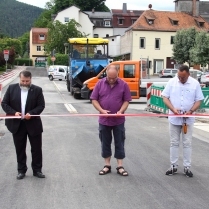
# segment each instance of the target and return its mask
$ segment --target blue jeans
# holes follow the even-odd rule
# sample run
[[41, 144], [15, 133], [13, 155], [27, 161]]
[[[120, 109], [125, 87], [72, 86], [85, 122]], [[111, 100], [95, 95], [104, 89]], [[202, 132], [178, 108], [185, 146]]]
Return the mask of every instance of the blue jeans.
[[100, 124], [99, 125], [99, 137], [101, 141], [101, 146], [102, 152], [101, 154], [103, 158], [107, 158], [112, 156], [111, 144], [112, 142], [112, 133], [114, 137], [115, 152], [114, 157], [117, 159], [121, 159], [125, 158], [124, 141], [125, 143], [125, 130], [124, 123], [122, 123], [122, 124], [114, 126], [108, 126]]

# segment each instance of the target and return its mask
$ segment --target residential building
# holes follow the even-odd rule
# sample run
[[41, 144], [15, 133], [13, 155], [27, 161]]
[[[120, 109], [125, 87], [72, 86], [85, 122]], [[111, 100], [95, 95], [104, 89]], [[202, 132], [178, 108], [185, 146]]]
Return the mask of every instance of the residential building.
[[34, 60], [33, 61], [34, 66], [36, 62], [45, 62], [48, 56], [45, 53], [44, 45], [46, 41], [47, 37], [48, 29], [46, 28], [32, 28], [30, 31], [30, 59]]
[[93, 11], [84, 11], [89, 17], [92, 23], [94, 24], [93, 29], [93, 37], [96, 38], [101, 38], [108, 37], [113, 35], [112, 20], [112, 16], [111, 12], [98, 12], [93, 9], [91, 10]]
[[89, 37], [93, 37], [93, 27], [94, 25], [89, 18], [88, 14], [84, 12], [81, 11], [80, 8], [79, 8], [75, 6], [71, 6], [71, 7], [65, 9], [59, 12], [56, 16], [54, 20], [54, 21], [58, 20], [60, 22], [64, 24], [69, 22], [72, 18], [73, 19], [81, 25], [78, 29], [81, 32], [85, 34]]
[[183, 12], [161, 11], [156, 11], [151, 9], [143, 12], [143, 14], [139, 18], [125, 33], [121, 38], [121, 52], [127, 59], [136, 60], [140, 60], [140, 58], [147, 58], [151, 61], [151, 65], [150, 74], [156, 74], [164, 68], [174, 68], [175, 61], [172, 59], [172, 55], [173, 41], [177, 31], [181, 29], [187, 29], [193, 27], [199, 30], [209, 31], [209, 24], [202, 17], [198, 16], [193, 16], [187, 13]]
[[109, 53], [108, 53], [111, 59], [112, 58], [120, 56], [120, 44], [121, 46], [120, 41], [121, 36], [120, 35], [116, 35], [114, 36], [110, 36], [106, 38], [109, 40]]
[[112, 19], [113, 35], [123, 35], [127, 29], [128, 28], [138, 19], [143, 12], [142, 10], [127, 10], [127, 4], [125, 3], [123, 3], [123, 5], [122, 9], [113, 9], [111, 10], [112, 14]]
[[200, 16], [204, 18], [208, 23], [209, 21], [209, 1], [190, 0], [189, 0], [175, 0], [175, 11], [182, 11], [187, 12], [195, 16]]

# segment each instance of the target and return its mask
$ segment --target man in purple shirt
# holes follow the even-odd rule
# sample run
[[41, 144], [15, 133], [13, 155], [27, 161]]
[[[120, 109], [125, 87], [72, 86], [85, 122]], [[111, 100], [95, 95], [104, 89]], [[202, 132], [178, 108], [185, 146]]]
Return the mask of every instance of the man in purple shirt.
[[124, 176], [128, 176], [128, 172], [124, 170], [122, 163], [125, 156], [124, 146], [125, 136], [125, 130], [124, 125], [125, 121], [125, 117], [120, 114], [123, 114], [129, 105], [129, 101], [131, 101], [131, 97], [130, 90], [126, 82], [118, 78], [119, 70], [115, 65], [110, 65], [107, 69], [106, 74], [107, 72], [107, 77], [102, 79], [97, 83], [91, 96], [93, 106], [103, 115], [112, 114], [116, 114], [121, 116], [112, 117], [110, 116], [99, 116], [99, 135], [101, 142], [102, 152], [102, 156], [105, 161], [105, 165], [103, 169], [99, 173], [99, 175], [104, 175], [111, 172], [111, 167], [110, 162], [112, 154], [111, 149], [112, 137], [112, 133], [113, 133], [115, 145], [115, 154], [114, 156], [117, 160], [118, 167], [116, 169], [118, 174]]

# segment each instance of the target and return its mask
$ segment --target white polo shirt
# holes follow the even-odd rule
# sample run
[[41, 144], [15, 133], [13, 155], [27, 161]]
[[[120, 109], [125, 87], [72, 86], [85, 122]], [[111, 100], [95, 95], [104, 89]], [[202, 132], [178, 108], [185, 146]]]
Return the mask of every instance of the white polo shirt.
[[[193, 106], [196, 101], [200, 101], [204, 99], [204, 98], [199, 82], [195, 79], [190, 76], [188, 78], [187, 82], [183, 84], [182, 84], [177, 76], [175, 76], [175, 77], [169, 80], [166, 86], [161, 95], [169, 99], [174, 108], [178, 109], [179, 110], [183, 113], [189, 111]], [[169, 122], [173, 124], [174, 125], [182, 125], [184, 121], [183, 118], [179, 117], [169, 117]], [[191, 118], [186, 118], [186, 124], [190, 124], [194, 123], [195, 119], [194, 117], [189, 117]], [[173, 114], [174, 113], [170, 110], [169, 109], [169, 114]]]

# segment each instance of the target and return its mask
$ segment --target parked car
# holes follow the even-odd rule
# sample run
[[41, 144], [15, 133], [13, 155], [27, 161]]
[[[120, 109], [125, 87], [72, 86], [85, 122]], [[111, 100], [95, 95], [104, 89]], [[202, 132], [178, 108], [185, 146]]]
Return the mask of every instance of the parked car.
[[208, 86], [209, 88], [209, 72], [206, 72], [202, 74], [200, 79], [200, 83], [205, 84], [207, 88]]
[[197, 79], [200, 83], [201, 77], [201, 75], [204, 73], [202, 71], [195, 69], [190, 69], [190, 74], [192, 77], [197, 78]]
[[165, 68], [167, 69], [163, 69], [163, 70], [159, 72], [159, 77], [162, 78], [170, 78], [175, 77], [176, 74], [178, 70], [177, 69]]
[[59, 79], [60, 81], [62, 80], [66, 80], [66, 76], [68, 67], [67, 66], [57, 65], [51, 65], [53, 66], [49, 66], [48, 71], [48, 76], [50, 81], [54, 80], [55, 79]]

